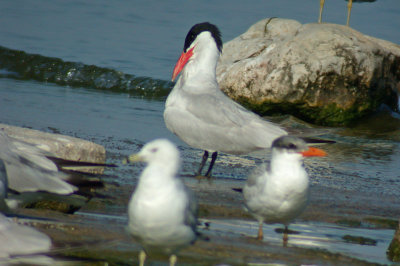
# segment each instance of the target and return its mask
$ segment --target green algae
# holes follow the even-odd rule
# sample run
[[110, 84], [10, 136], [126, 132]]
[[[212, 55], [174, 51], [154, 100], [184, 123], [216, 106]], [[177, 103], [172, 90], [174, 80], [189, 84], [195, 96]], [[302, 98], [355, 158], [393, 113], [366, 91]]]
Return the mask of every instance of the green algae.
[[140, 77], [133, 75], [123, 73], [112, 69], [89, 65], [77, 62], [70, 62], [64, 61], [60, 58], [48, 57], [36, 54], [30, 54], [23, 51], [15, 50], [0, 46], [0, 68], [9, 72], [2, 73], [0, 77], [12, 78], [26, 80], [33, 80], [54, 83], [60, 85], [67, 85], [73, 87], [82, 87], [119, 92], [126, 92], [133, 95], [148, 98], [162, 98], [167, 96], [172, 87], [172, 82], [145, 77]]
[[249, 99], [244, 97], [239, 97], [236, 101], [251, 110], [263, 116], [268, 115], [280, 115], [287, 114], [292, 115], [306, 122], [323, 126], [351, 126], [356, 121], [374, 113], [383, 100], [374, 99], [367, 103], [361, 104], [355, 104], [349, 108], [346, 109], [342, 108], [335, 103], [328, 104], [323, 106], [312, 107], [308, 106], [304, 103], [290, 102], [286, 102], [278, 103], [265, 101], [260, 103], [256, 103]]

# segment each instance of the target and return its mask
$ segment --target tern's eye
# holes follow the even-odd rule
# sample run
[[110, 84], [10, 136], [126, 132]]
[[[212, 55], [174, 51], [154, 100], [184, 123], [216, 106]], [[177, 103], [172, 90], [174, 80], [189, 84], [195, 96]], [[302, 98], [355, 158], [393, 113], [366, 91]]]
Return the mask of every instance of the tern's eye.
[[291, 143], [290, 143], [288, 147], [290, 149], [297, 149], [297, 146], [295, 144]]
[[150, 150], [152, 153], [153, 153], [157, 152], [158, 148], [154, 148]]

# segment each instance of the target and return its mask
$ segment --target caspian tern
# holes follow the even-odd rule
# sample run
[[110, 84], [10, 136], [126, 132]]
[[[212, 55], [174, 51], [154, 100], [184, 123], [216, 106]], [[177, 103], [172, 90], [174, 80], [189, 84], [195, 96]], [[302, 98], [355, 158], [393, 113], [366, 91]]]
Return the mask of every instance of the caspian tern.
[[[284, 233], [288, 233], [288, 224], [294, 219], [301, 214], [308, 204], [309, 190], [309, 177], [303, 165], [303, 157], [316, 156], [324, 156], [327, 154], [322, 150], [307, 146], [305, 142], [299, 138], [291, 136], [284, 136], [275, 140], [272, 145], [272, 155], [269, 169], [267, 170], [264, 165], [251, 175], [249, 176], [246, 184], [243, 189], [243, 193], [246, 209], [259, 221], [259, 227], [257, 239], [263, 239], [263, 223], [282, 223], [285, 227]], [[287, 234], [284, 234], [284, 245], [287, 240]]]
[[128, 161], [132, 162], [139, 161], [143, 161], [149, 163], [143, 171], [140, 177], [137, 187], [130, 200], [128, 209], [129, 223], [127, 229], [131, 234], [142, 246], [144, 250], [140, 252], [139, 257], [140, 265], [144, 265], [146, 253], [160, 252], [170, 256], [170, 265], [175, 265], [177, 258], [175, 254], [180, 248], [192, 243], [196, 240], [197, 234], [196, 228], [197, 224], [197, 203], [191, 191], [186, 187], [181, 179], [177, 176], [177, 172], [180, 166], [179, 152], [175, 145], [165, 139], [159, 139], [146, 144], [139, 153], [130, 156]]
[[200, 175], [210, 151], [212, 153], [212, 159], [205, 176], [210, 178], [212, 168], [217, 157], [217, 152], [221, 152], [238, 155], [247, 154], [253, 151], [270, 148], [272, 142], [275, 138], [288, 134], [285, 130], [253, 113], [232, 100], [220, 90], [216, 77], [216, 65], [223, 47], [219, 29], [215, 25], [205, 22], [193, 26], [186, 37], [183, 51], [173, 71], [172, 80], [174, 80], [181, 71], [180, 77], [166, 100], [164, 115], [164, 120], [168, 129], [189, 145], [205, 151], [197, 174]]

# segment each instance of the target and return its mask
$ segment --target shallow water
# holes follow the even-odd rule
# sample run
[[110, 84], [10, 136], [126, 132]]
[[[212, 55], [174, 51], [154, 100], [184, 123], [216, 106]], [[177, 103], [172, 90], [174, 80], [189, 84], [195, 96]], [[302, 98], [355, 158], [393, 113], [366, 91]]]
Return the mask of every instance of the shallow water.
[[[256, 22], [267, 17], [278, 17], [294, 19], [304, 23], [317, 22], [320, 2], [313, 0], [297, 1], [293, 0], [244, 2], [240, 0], [226, 1], [194, 1], [174, 0], [166, 2], [162, 1], [110, 1], [102, 0], [91, 3], [81, 0], [70, 1], [52, 0], [37, 1], [17, 0], [15, 1], [0, 1], [0, 45], [10, 48], [71, 61], [116, 69], [126, 73], [168, 80], [171, 76], [173, 65], [178, 58], [183, 47], [183, 40], [192, 24], [209, 21], [219, 26], [225, 42], [234, 38]], [[350, 25], [360, 32], [400, 44], [400, 4], [398, 0], [379, 0], [371, 3], [354, 3]], [[345, 24], [347, 12], [347, 2], [343, 0], [326, 0], [322, 21], [333, 23]]]
[[[318, 1], [253, 1], [249, 3], [238, 0], [226, 2], [204, 1], [191, 2], [185, 1], [97, 1], [93, 5], [82, 1], [50, 1], [0, 1], [0, 45], [9, 48], [61, 59], [120, 71], [138, 76], [146, 76], [155, 79], [168, 80], [176, 60], [180, 53], [187, 30], [195, 23], [208, 20], [218, 25], [222, 31], [224, 41], [231, 40], [259, 20], [273, 16], [296, 19], [303, 23], [316, 22], [318, 15]], [[181, 175], [192, 175], [198, 165], [202, 151], [190, 148], [165, 128], [162, 115], [164, 105], [162, 96], [154, 100], [125, 93], [109, 92], [88, 87], [59, 86], [41, 79], [36, 81], [17, 78], [3, 69], [0, 75], [0, 123], [3, 123], [70, 135], [90, 140], [105, 146], [107, 150], [107, 160], [121, 166], [117, 169], [107, 171], [107, 178], [119, 184], [133, 185], [141, 168], [120, 165], [122, 158], [139, 150], [144, 143], [159, 137], [165, 137], [179, 145], [183, 160]], [[352, 128], [312, 128], [311, 131], [322, 133], [321, 137], [337, 140], [336, 144], [322, 147], [330, 154], [325, 158], [305, 161], [311, 177], [312, 187], [318, 192], [325, 188], [341, 191], [346, 195], [356, 194], [371, 195], [369, 200], [360, 202], [360, 208], [366, 208], [369, 215], [374, 216], [385, 200], [400, 199], [400, 121], [395, 114], [382, 112], [378, 115], [360, 122]], [[292, 238], [295, 243], [303, 246], [318, 241], [318, 245], [333, 252], [339, 252], [359, 258], [368, 253], [370, 261], [386, 263], [384, 251], [393, 234], [393, 230], [348, 229], [323, 223], [301, 223], [293, 225], [295, 230], [308, 232]], [[356, 29], [369, 35], [400, 43], [400, 3], [396, 0], [378, 1], [371, 3], [354, 3], [350, 25]], [[220, 180], [244, 180], [254, 166], [269, 158], [269, 154], [260, 152], [245, 156], [220, 155], [213, 173]], [[343, 24], [345, 20], [347, 2], [327, 0], [324, 12], [324, 21]], [[340, 239], [347, 231], [377, 239], [379, 245], [372, 247], [347, 244]], [[239, 225], [244, 235], [252, 235], [255, 223], [233, 220], [222, 230], [235, 231], [228, 228]], [[307, 130], [306, 125], [288, 117], [274, 118], [283, 126]], [[107, 211], [123, 216], [126, 206], [110, 206]], [[400, 208], [393, 207], [393, 212], [387, 211], [384, 217], [396, 219], [400, 216]], [[277, 245], [279, 235], [273, 234], [276, 239], [269, 239]], [[215, 220], [214, 226], [223, 221]], [[273, 231], [267, 225], [266, 230]]]
[[[394, 230], [386, 230], [382, 229], [372, 231], [367, 229], [351, 228], [336, 225], [321, 223], [309, 223], [305, 224], [299, 223], [294, 223], [289, 228], [297, 233], [289, 235], [288, 247], [301, 247], [325, 249], [335, 253], [339, 253], [355, 257], [369, 262], [388, 263], [385, 254]], [[258, 223], [240, 220], [209, 220], [210, 226], [210, 230], [232, 234], [237, 234], [246, 237], [254, 237], [258, 229]], [[278, 228], [282, 228], [282, 225], [263, 225], [264, 237], [263, 242], [278, 246], [283, 246], [282, 234], [275, 231]], [[343, 237], [347, 235], [358, 236], [367, 236], [377, 241], [376, 245], [359, 245], [346, 242]]]

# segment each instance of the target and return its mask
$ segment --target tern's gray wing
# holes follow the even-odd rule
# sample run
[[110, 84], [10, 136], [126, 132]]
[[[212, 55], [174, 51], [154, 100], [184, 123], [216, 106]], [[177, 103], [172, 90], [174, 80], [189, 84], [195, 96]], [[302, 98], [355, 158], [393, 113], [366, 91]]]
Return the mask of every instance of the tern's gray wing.
[[[204, 94], [193, 97], [191, 102], [188, 106], [188, 110], [194, 117], [210, 126], [215, 126], [225, 130], [231, 131], [233, 135], [240, 134], [248, 137], [254, 139], [255, 142], [266, 142], [266, 138], [271, 141], [277, 137], [288, 134], [287, 132], [275, 124], [264, 119], [235, 102], [219, 91], [217, 94]], [[262, 143], [262, 146], [269, 146], [268, 143]]]
[[230, 99], [221, 92], [216, 94], [211, 94], [191, 95], [190, 105], [188, 105], [188, 111], [197, 118], [210, 124], [215, 124], [221, 126], [242, 126], [256, 120], [261, 120], [261, 118]]
[[264, 186], [263, 182], [266, 180], [262, 178], [261, 177], [266, 174], [268, 168], [267, 164], [264, 163], [254, 168], [248, 176], [246, 183], [243, 190], [243, 195], [246, 201], [250, 200], [253, 197], [259, 193], [259, 192]]
[[65, 173], [58, 171], [57, 166], [50, 160], [46, 157], [47, 153], [41, 150], [35, 146], [15, 139], [10, 137], [0, 130], [0, 158], [4, 163], [6, 167], [9, 188], [10, 188], [19, 192], [36, 191], [46, 191], [61, 194], [69, 194], [74, 192], [77, 188], [62, 180], [68, 178]]
[[254, 168], [250, 173], [247, 178], [246, 186], [251, 187], [260, 185], [259, 184], [259, 177], [264, 174], [267, 170], [268, 169], [268, 165], [264, 163]]
[[50, 238], [46, 235], [30, 227], [26, 226], [19, 225], [8, 220], [4, 215], [0, 214], [0, 258], [7, 258], [11, 256], [39, 253], [47, 252], [51, 246], [51, 242]]

